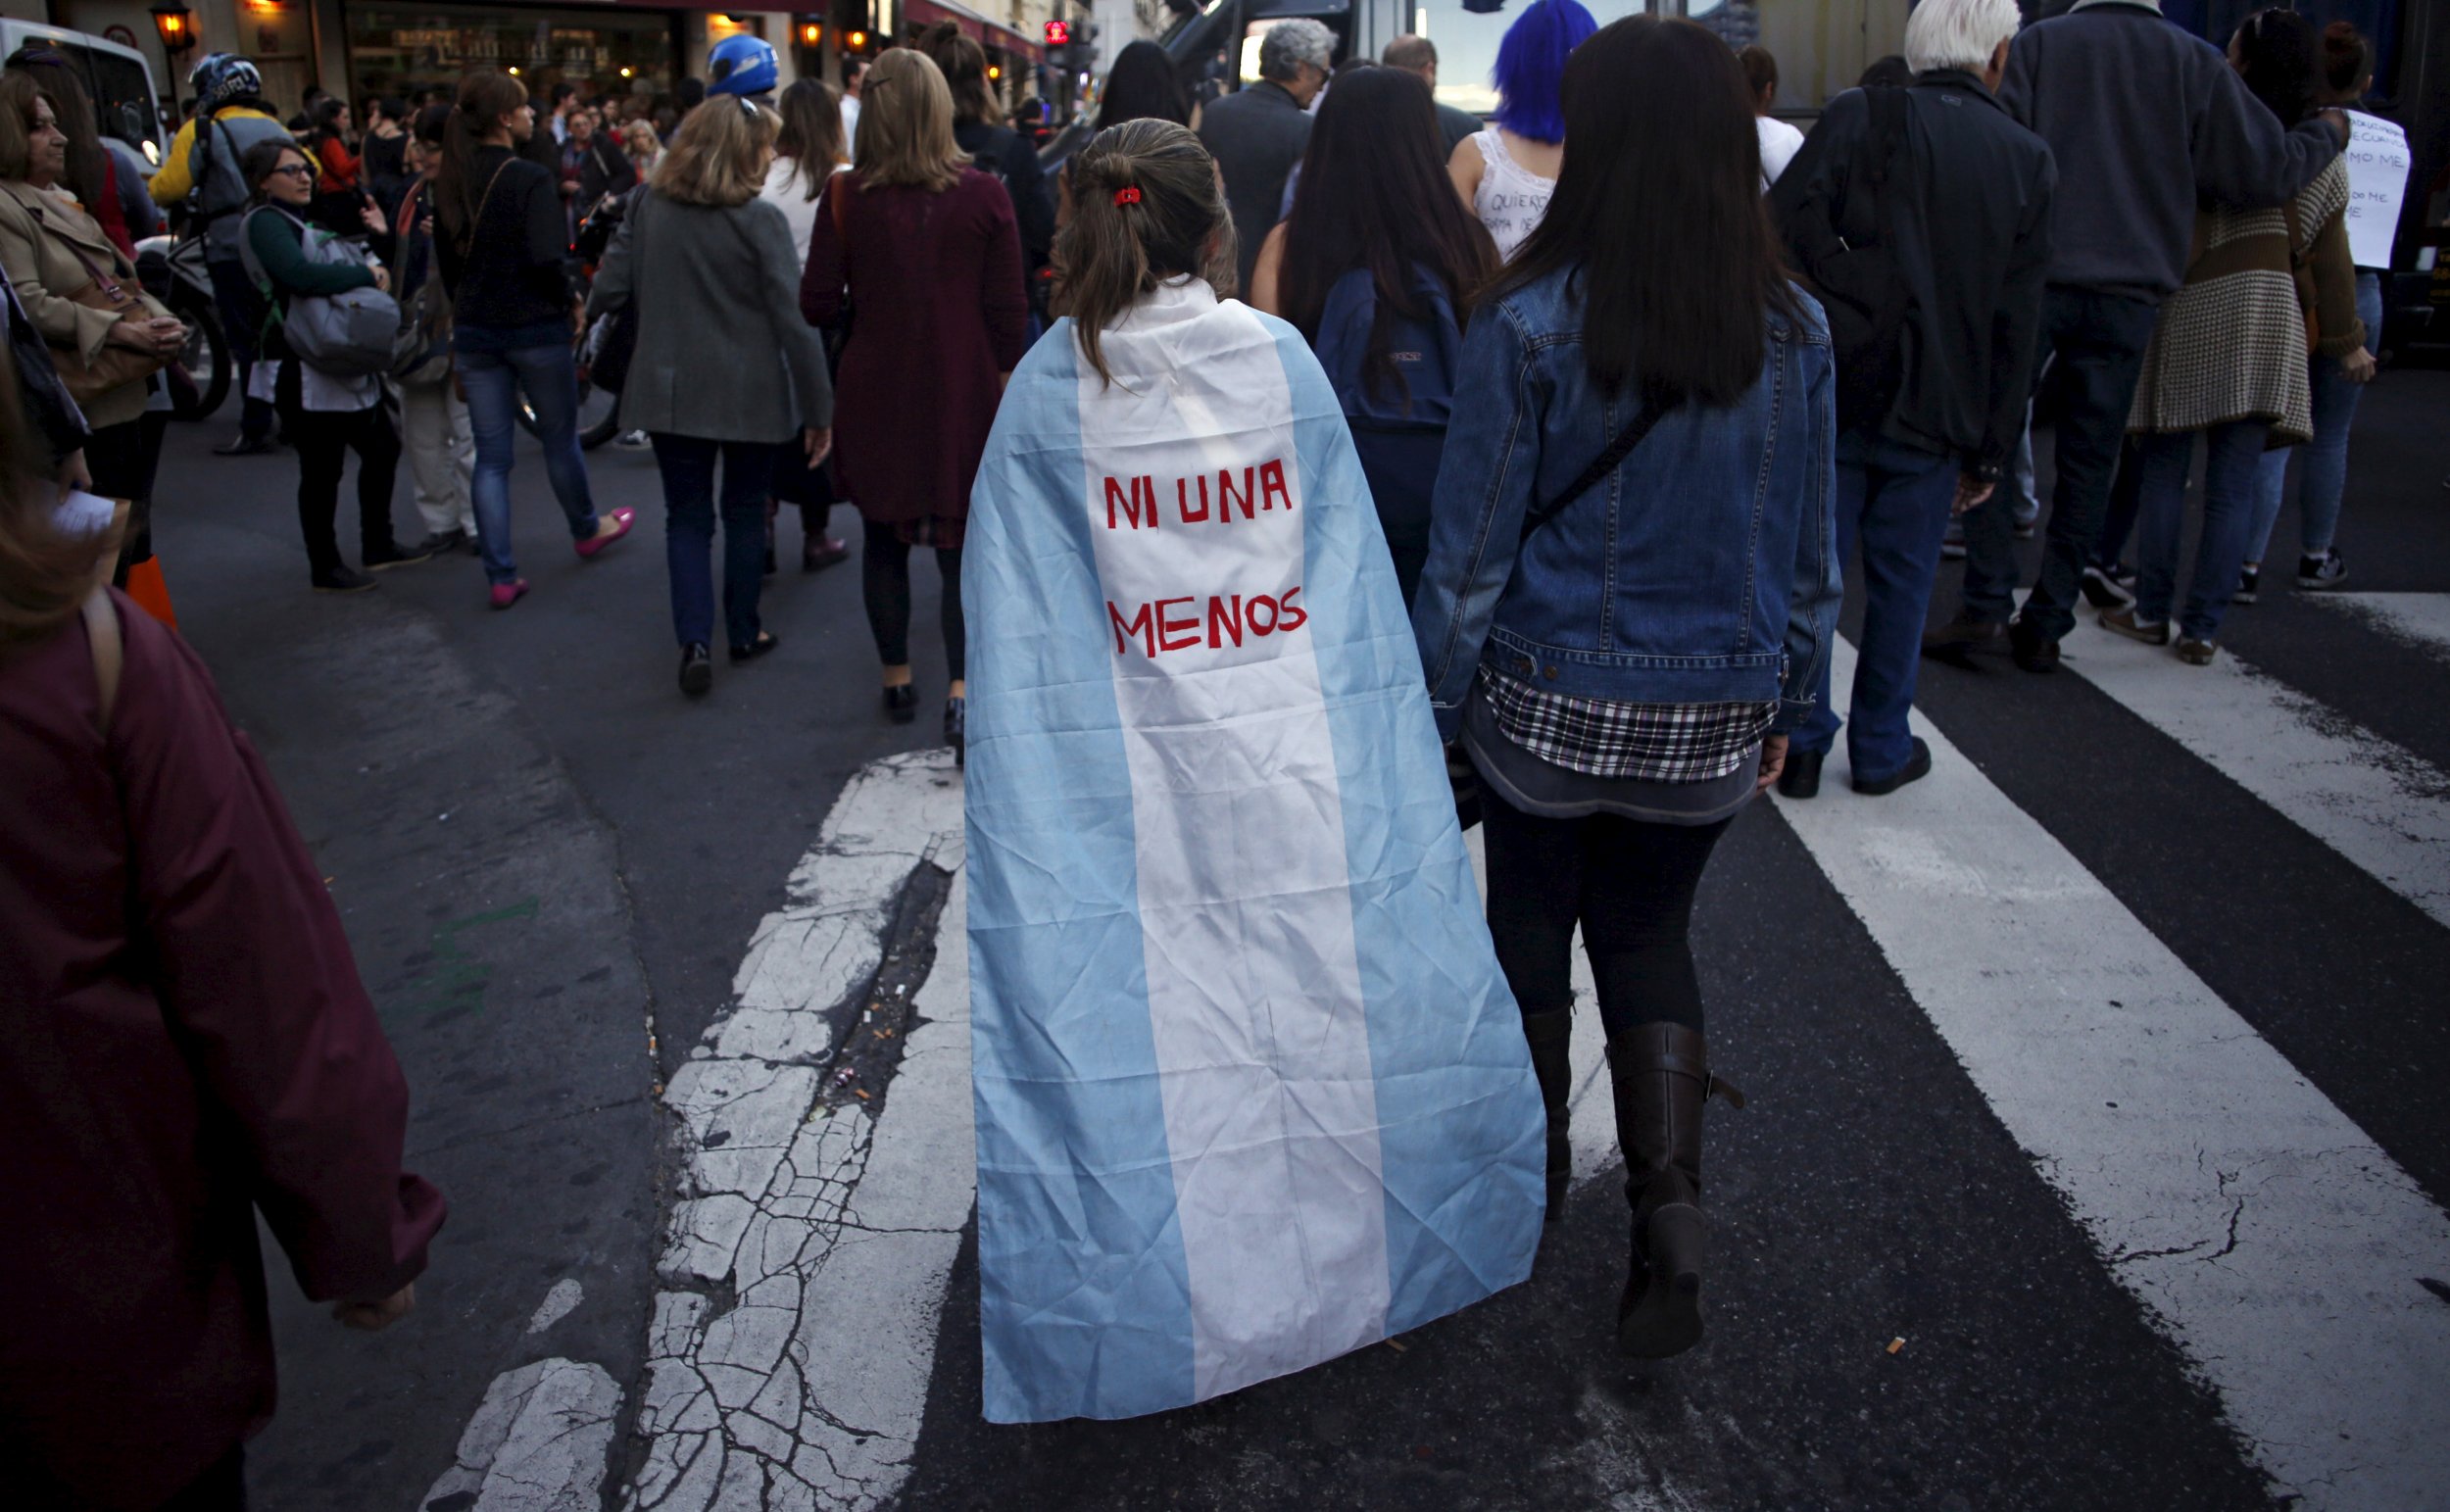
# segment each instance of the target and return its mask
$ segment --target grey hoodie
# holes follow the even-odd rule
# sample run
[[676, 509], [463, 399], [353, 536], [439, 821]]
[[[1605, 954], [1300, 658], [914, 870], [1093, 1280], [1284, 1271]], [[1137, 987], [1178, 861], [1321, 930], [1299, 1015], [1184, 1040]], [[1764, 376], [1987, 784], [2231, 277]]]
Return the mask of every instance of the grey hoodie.
[[2050, 282], [2161, 302], [2181, 282], [2199, 200], [2254, 209], [2284, 203], [2324, 169], [2340, 149], [2332, 128], [2315, 119], [2287, 130], [2244, 86], [2220, 50], [2165, 20], [2152, 0], [2081, 0], [2067, 14], [2030, 25], [2015, 39], [1998, 96], [2011, 115], [2048, 143], [2057, 162], [2059, 186], [2052, 208]]

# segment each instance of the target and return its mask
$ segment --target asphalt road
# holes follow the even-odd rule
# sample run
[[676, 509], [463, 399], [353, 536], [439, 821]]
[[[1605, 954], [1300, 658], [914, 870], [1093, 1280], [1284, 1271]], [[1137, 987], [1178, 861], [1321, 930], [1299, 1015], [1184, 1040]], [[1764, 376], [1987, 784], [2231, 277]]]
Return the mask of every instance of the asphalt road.
[[[249, 1457], [261, 1508], [420, 1506], [498, 1376], [548, 1356], [599, 1366], [622, 1397], [597, 1483], [613, 1503], [649, 1455], [639, 1419], [668, 1207], [689, 1156], [662, 1091], [734, 1000], [744, 958], [856, 772], [931, 743], [943, 679], [931, 564], [916, 567], [921, 722], [894, 727], [882, 717], [855, 565], [770, 579], [765, 619], [785, 645], [693, 704], [676, 692], [654, 465], [643, 452], [591, 455], [600, 504], [638, 507], [641, 534], [589, 564], [570, 555], [531, 448], [513, 480], [529, 600], [492, 614], [472, 558], [401, 569], [350, 599], [310, 595], [292, 509], [293, 459], [209, 457], [220, 426], [172, 430], [156, 532], [184, 629], [207, 656], [232, 713], [266, 751], [333, 891], [415, 1094], [410, 1159], [454, 1204], [413, 1319], [376, 1338], [343, 1332], [275, 1282], [283, 1402]], [[886, 1495], [911, 1507], [2247, 1507], [2284, 1499], [2219, 1371], [2188, 1352], [2184, 1308], [2149, 1299], [2095, 1244], [2099, 1228], [1968, 1052], [1832, 859], [1766, 803], [1735, 825], [1701, 892], [1695, 937], [1717, 1055], [1756, 1105], [1711, 1116], [1711, 1202], [1717, 1226], [1711, 1338], [1684, 1360], [1630, 1370], [1600, 1329], [1621, 1266], [1625, 1225], [1603, 1178], [1579, 1189], [1531, 1284], [1403, 1341], [1181, 1413], [1127, 1424], [992, 1428], [979, 1420], [974, 1244], [953, 1243], [914, 1446]], [[2450, 936], [2391, 856], [2442, 868], [2419, 837], [2450, 797], [2450, 651], [2284, 588], [2232, 612], [2225, 642], [2323, 732], [2359, 731], [2418, 760], [2403, 836], [2341, 840], [2255, 782], [2256, 727], [2176, 736], [2104, 678], [1933, 667], [1922, 706], [1979, 777], [2030, 819], [2382, 1153], [2435, 1210], [2450, 1197], [2450, 1026], [2439, 1013]], [[2450, 595], [2450, 373], [2387, 373], [2360, 415], [2342, 541], [2359, 594]], [[888, 910], [878, 929], [914, 951], [904, 987], [923, 981], [937, 920]], [[820, 1009], [827, 1040], [869, 1000], [867, 980]], [[776, 1483], [736, 1505], [830, 1505]]]

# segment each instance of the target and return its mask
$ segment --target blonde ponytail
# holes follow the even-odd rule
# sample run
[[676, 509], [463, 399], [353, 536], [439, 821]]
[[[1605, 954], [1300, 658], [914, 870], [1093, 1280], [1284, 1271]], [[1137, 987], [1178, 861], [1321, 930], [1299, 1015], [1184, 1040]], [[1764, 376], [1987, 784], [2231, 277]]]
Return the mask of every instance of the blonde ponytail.
[[1073, 158], [1067, 171], [1072, 212], [1053, 250], [1060, 310], [1071, 317], [1081, 356], [1105, 382], [1113, 381], [1101, 351], [1102, 332], [1164, 280], [1187, 274], [1202, 277], [1224, 298], [1235, 291], [1236, 258], [1232, 228], [1213, 161], [1188, 128], [1161, 120], [1139, 119], [1102, 130]]

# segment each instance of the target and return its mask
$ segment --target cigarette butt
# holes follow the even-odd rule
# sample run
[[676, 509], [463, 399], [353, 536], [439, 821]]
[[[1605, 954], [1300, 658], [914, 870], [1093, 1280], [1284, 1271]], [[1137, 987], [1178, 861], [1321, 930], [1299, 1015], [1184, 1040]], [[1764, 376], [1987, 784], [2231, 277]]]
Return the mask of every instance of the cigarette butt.
[[1407, 1352], [1407, 1346], [1397, 1340], [1390, 1339], [1386, 1341], [1387, 1346], [1399, 1353]]
[[858, 1090], [856, 1095], [862, 1100], [869, 1100], [870, 1097], [869, 1093], [864, 1090]]
[[1893, 1338], [1886, 1346], [1886, 1352], [1892, 1356], [1898, 1354], [1905, 1345], [1906, 1341], [1902, 1337]]

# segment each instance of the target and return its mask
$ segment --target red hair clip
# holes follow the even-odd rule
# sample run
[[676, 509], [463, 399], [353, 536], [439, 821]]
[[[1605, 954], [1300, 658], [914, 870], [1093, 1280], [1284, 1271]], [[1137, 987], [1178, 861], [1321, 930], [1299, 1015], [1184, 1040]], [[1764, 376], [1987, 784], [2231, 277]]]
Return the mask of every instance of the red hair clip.
[[1139, 187], [1127, 185], [1114, 191], [1113, 203], [1118, 207], [1142, 204], [1142, 193]]

